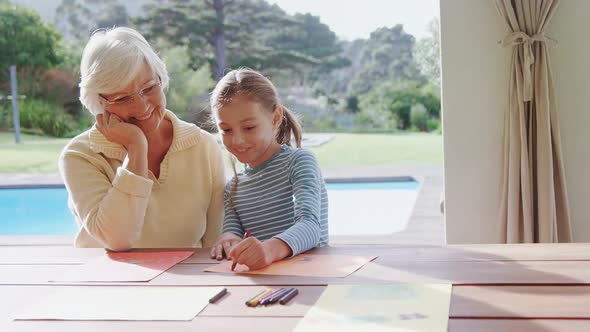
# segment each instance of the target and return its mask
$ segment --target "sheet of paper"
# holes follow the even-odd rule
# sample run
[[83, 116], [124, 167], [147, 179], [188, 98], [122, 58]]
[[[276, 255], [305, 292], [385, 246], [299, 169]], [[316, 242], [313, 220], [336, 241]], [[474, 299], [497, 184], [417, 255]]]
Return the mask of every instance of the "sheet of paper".
[[265, 268], [259, 270], [249, 271], [248, 267], [241, 265], [236, 266], [236, 269], [232, 272], [231, 269], [232, 262], [228, 261], [208, 267], [205, 271], [210, 272], [232, 273], [260, 274], [273, 275], [284, 275], [318, 277], [346, 277], [377, 257], [374, 256], [328, 255], [303, 254], [290, 258], [276, 262]]
[[178, 287], [114, 286], [68, 286], [60, 289], [46, 297], [38, 299], [31, 299], [31, 304], [14, 313], [11, 317], [16, 320], [167, 320], [178, 320], [187, 321], [191, 320], [208, 304], [208, 300], [220, 291], [223, 287]]
[[424, 331], [433, 332], [447, 332], [452, 284], [391, 284], [389, 285], [328, 285], [316, 303], [306, 314], [295, 329], [296, 332], [325, 331], [333, 331], [346, 332], [350, 331], [377, 332], [383, 331], [412, 332]]
[[86, 263], [76, 267], [68, 271], [63, 275], [51, 281], [110, 282], [124, 282], [149, 281], [168, 269], [191, 256], [195, 251], [155, 251], [153, 252], [108, 252], [103, 256], [90, 260]]

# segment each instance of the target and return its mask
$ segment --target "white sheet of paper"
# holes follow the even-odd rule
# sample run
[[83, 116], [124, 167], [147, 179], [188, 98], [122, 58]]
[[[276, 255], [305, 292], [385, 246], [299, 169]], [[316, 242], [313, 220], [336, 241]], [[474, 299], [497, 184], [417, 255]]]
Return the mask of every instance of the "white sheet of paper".
[[258, 270], [250, 271], [247, 266], [241, 265], [237, 265], [235, 270], [231, 271], [232, 262], [228, 261], [208, 267], [204, 271], [208, 272], [231, 273], [254, 274], [279, 275], [305, 276], [316, 277], [338, 277], [343, 278], [351, 274], [359, 269], [369, 262], [375, 259], [378, 256], [327, 255], [307, 254], [301, 254], [294, 257], [275, 262], [267, 267]]
[[452, 284], [391, 284], [389, 285], [329, 285], [324, 291], [316, 303], [306, 314], [295, 329], [296, 332], [327, 331], [351, 332], [355, 331], [372, 332], [390, 331], [401, 332], [447, 332]]
[[160, 287], [130, 286], [69, 286], [60, 289], [48, 296], [38, 299], [31, 299], [32, 305], [26, 307], [11, 316], [16, 320], [129, 320], [134, 321], [138, 320], [187, 321], [192, 320], [208, 303], [209, 299], [219, 292], [223, 287]]

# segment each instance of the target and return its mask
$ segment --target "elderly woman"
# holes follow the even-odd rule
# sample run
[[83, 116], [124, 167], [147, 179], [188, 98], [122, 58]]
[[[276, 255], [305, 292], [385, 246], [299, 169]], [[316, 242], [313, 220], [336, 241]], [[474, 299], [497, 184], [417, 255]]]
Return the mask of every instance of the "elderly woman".
[[84, 50], [81, 62], [80, 101], [97, 119], [92, 128], [72, 139], [60, 155], [59, 168], [69, 194], [69, 205], [80, 227], [74, 244], [79, 247], [103, 247], [117, 251], [140, 247], [207, 247], [212, 245], [220, 232], [223, 215], [224, 168], [220, 148], [212, 135], [178, 118], [166, 108], [166, 100], [163, 90], [167, 87], [169, 80], [165, 65], [148, 43], [138, 32], [129, 28], [117, 28], [93, 34]]

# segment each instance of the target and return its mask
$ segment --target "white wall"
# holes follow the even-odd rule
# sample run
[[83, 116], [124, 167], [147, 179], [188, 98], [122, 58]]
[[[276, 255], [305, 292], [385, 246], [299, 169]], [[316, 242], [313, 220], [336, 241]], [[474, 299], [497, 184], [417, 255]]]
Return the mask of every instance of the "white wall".
[[558, 46], [550, 50], [559, 115], [559, 125], [561, 132], [563, 154], [566, 174], [574, 239], [577, 242], [590, 242], [590, 102], [590, 24], [588, 20], [590, 9], [590, 1], [584, 0], [562, 0], [552, 21], [547, 30], [547, 35], [557, 40]]
[[448, 243], [471, 243], [494, 242], [497, 236], [495, 225], [498, 217], [499, 199], [499, 182], [501, 161], [503, 112], [507, 91], [505, 84], [508, 78], [509, 51], [497, 45], [497, 41], [503, 37], [506, 30], [497, 14], [492, 1], [472, 0], [441, 0], [441, 7], [442, 106], [443, 114], [446, 236]]
[[[441, 41], [443, 88], [443, 116], [445, 165], [446, 230], [448, 243], [485, 243], [498, 241], [498, 217], [500, 202], [500, 183], [502, 163], [502, 143], [504, 112], [506, 103], [510, 50], [498, 46], [497, 42], [507, 34], [508, 30], [498, 13], [493, 0], [441, 0]], [[590, 95], [590, 25], [587, 21], [587, 14], [590, 10], [590, 0], [563, 0], [546, 31], [548, 35], [558, 40], [559, 46], [551, 51], [563, 149], [575, 241], [590, 241], [590, 204], [586, 202], [590, 197], [590, 149], [586, 146], [590, 140], [590, 99], [585, 97]]]

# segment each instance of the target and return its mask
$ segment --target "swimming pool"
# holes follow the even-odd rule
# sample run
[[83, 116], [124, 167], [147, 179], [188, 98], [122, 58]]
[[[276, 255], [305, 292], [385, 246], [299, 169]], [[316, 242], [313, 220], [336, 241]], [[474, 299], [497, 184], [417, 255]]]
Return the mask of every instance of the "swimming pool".
[[0, 189], [0, 235], [71, 235], [76, 233], [77, 227], [73, 216], [67, 206], [67, 202], [68, 194], [64, 187], [51, 187], [47, 188], [22, 188]]
[[[352, 235], [387, 234], [404, 229], [411, 212], [415, 201], [418, 183], [409, 177], [400, 179], [386, 180], [355, 179], [351, 180], [328, 180], [327, 186], [329, 198], [329, 235]], [[37, 188], [0, 188], [0, 235], [74, 235], [78, 229], [73, 216], [67, 206], [67, 192], [63, 186]]]
[[329, 200], [329, 236], [337, 236], [387, 235], [404, 230], [411, 215], [417, 195], [418, 182], [408, 177], [393, 179], [357, 179], [328, 181], [327, 185]]

